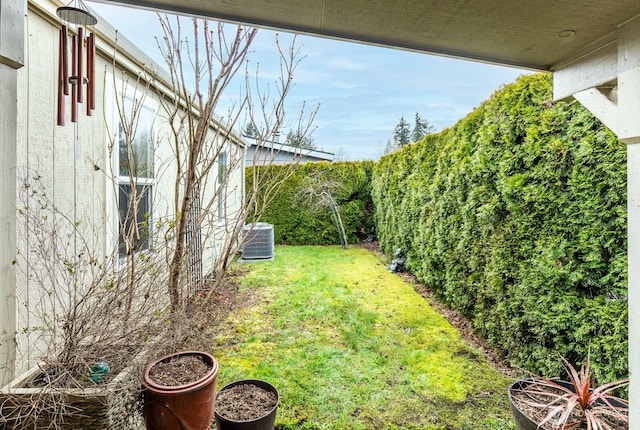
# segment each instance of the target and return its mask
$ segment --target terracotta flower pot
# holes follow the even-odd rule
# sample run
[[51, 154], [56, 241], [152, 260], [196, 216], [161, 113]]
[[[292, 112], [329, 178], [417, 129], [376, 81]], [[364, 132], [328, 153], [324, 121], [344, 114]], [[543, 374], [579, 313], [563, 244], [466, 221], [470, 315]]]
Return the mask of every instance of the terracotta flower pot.
[[219, 394], [236, 386], [245, 384], [254, 385], [264, 390], [275, 394], [275, 405], [266, 413], [254, 419], [242, 420], [231, 419], [220, 414], [216, 409], [215, 416], [217, 430], [274, 430], [276, 414], [279, 401], [279, 396], [275, 387], [265, 381], [257, 380], [240, 380], [231, 383], [223, 387], [218, 394]]
[[[218, 372], [218, 363], [212, 355], [204, 352], [192, 351], [186, 351], [165, 356], [154, 362], [147, 367], [143, 376], [144, 400], [143, 413], [147, 430], [201, 430], [210, 428], [214, 416], [215, 402], [215, 384]], [[177, 358], [186, 356], [199, 356], [210, 368], [209, 372], [197, 381], [183, 385], [173, 386], [163, 386], [150, 379], [150, 371], [158, 363], [170, 361]]]

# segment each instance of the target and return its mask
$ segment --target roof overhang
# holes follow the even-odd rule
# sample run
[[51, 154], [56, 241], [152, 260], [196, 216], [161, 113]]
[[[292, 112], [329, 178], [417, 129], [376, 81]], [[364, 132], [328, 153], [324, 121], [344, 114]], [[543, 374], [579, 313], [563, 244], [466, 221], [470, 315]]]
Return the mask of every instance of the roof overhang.
[[[537, 70], [554, 72], [554, 99], [577, 98], [618, 133], [617, 118], [620, 112], [616, 93], [621, 72], [640, 65], [639, 39], [635, 36], [640, 30], [640, 0], [338, 0], [97, 0], [105, 2], [169, 11], [264, 27], [404, 49], [433, 54]], [[629, 57], [626, 52], [630, 46], [632, 51]]]
[[539, 0], [535, 1], [497, 0], [308, 0], [116, 0], [117, 3], [196, 15], [266, 27], [412, 50], [434, 54], [539, 70], [554, 71], [610, 46], [616, 41], [618, 27], [640, 14], [640, 0], [611, 0], [607, 1], [585, 0]]

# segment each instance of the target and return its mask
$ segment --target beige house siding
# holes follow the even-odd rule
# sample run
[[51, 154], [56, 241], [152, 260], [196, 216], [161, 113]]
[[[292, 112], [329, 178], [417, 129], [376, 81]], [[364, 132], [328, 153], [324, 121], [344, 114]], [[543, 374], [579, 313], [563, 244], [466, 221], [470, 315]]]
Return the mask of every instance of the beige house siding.
[[[0, 180], [0, 247], [0, 337], [15, 331], [16, 310], [15, 285], [15, 266], [11, 263], [15, 258], [16, 230], [16, 212], [12, 203], [15, 198], [16, 177], [15, 170], [17, 123], [16, 125], [17, 107], [16, 102], [17, 94], [18, 70], [24, 62], [24, 44], [22, 40], [24, 29], [24, 3], [20, 0], [3, 0], [0, 4], [0, 171], [3, 176]], [[0, 347], [0, 384], [8, 379], [12, 372], [2, 363], [12, 363], [15, 358], [15, 342], [5, 341]]]
[[[115, 107], [115, 98], [127, 76], [136, 76], [145, 68], [159, 69], [142, 52], [120, 37], [116, 48], [113, 28], [101, 21], [96, 27], [96, 108], [92, 116], [87, 116], [85, 104], [79, 104], [78, 123], [72, 123], [70, 117], [71, 97], [66, 97], [65, 126], [56, 126], [59, 20], [55, 14], [56, 8], [64, 4], [45, 0], [29, 0], [25, 34], [26, 45], [25, 66], [17, 71], [1, 66], [2, 98], [11, 93], [4, 88], [5, 76], [17, 72], [17, 112], [16, 169], [12, 176], [17, 182], [17, 194], [21, 193], [21, 184], [25, 178], [32, 181], [35, 174], [46, 188], [48, 199], [71, 219], [79, 221], [82, 234], [89, 239], [96, 253], [107, 258], [117, 258], [118, 228], [117, 187], [113, 178], [117, 171], [117, 147], [115, 156], [108, 151], [108, 143], [118, 130], [118, 119]], [[33, 311], [38, 304], [41, 291], [33, 286], [24, 271], [4, 266], [4, 260], [0, 275], [2, 284], [0, 307], [0, 387], [33, 364], [41, 354], [36, 335], [26, 329], [39, 324]], [[168, 122], [161, 108], [159, 92], [171, 97], [172, 93], [166, 82], [161, 79], [153, 83], [157, 91], [146, 94], [147, 103], [158, 110], [154, 125], [156, 140], [154, 163], [156, 167], [153, 191], [153, 207], [154, 221], [164, 218], [171, 219], [175, 214], [173, 194], [176, 171], [173, 151], [169, 144]], [[225, 219], [217, 219], [217, 210], [211, 216], [213, 223], [203, 230], [204, 274], [210, 270], [218, 248], [225, 240]], [[230, 172], [231, 178], [224, 212], [231, 218], [242, 208], [244, 162], [240, 160], [238, 168]], [[11, 232], [7, 237], [17, 236], [17, 248], [22, 255], [29, 255], [29, 245], [18, 217], [17, 221], [12, 221], [16, 208], [3, 201], [0, 217], [6, 225], [1, 226]], [[238, 140], [224, 149], [229, 159], [244, 160], [244, 145]], [[204, 193], [210, 197], [216, 193], [217, 183], [213, 178]], [[10, 159], [2, 159], [3, 175], [12, 168]], [[14, 252], [5, 250], [0, 256], [13, 258]], [[6, 105], [2, 105], [3, 120], [12, 121], [11, 116], [4, 117]], [[114, 68], [111, 59], [115, 51], [118, 62]], [[11, 142], [10, 137], [2, 136], [2, 142]], [[17, 208], [24, 204], [17, 198]], [[13, 359], [14, 345], [16, 352], [15, 363]], [[17, 292], [13, 296], [13, 284]]]

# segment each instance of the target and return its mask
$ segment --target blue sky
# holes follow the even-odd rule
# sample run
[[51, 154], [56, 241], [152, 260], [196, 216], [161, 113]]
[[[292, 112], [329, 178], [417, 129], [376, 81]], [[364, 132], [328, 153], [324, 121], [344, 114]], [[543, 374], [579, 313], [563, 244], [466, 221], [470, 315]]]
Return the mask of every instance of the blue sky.
[[[412, 123], [416, 112], [439, 131], [453, 125], [479, 105], [501, 86], [528, 72], [524, 70], [465, 61], [406, 51], [303, 35], [296, 38], [304, 58], [298, 67], [294, 76], [295, 87], [287, 102], [287, 112], [296, 118], [303, 101], [309, 107], [320, 105], [314, 124], [315, 129], [311, 137], [319, 149], [338, 154], [342, 160], [378, 159], [401, 117]], [[154, 37], [161, 34], [157, 16], [154, 12], [125, 8], [101, 3], [90, 3], [89, 6], [125, 36], [162, 65]], [[271, 74], [270, 67], [276, 67], [275, 31], [265, 29], [260, 31], [253, 45], [250, 60], [253, 64], [260, 63], [260, 76], [267, 77]], [[286, 41], [292, 36], [280, 31], [280, 37]]]

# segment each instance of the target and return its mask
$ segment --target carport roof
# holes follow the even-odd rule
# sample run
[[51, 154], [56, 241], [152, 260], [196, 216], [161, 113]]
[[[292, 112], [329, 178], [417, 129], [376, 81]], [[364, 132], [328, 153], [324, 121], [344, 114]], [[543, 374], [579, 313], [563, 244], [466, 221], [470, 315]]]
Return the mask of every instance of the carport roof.
[[112, 2], [197, 15], [267, 27], [394, 47], [442, 55], [534, 69], [553, 71], [616, 42], [618, 27], [640, 14], [640, 0], [579, 1], [571, 0], [346, 0], [119, 0]]

